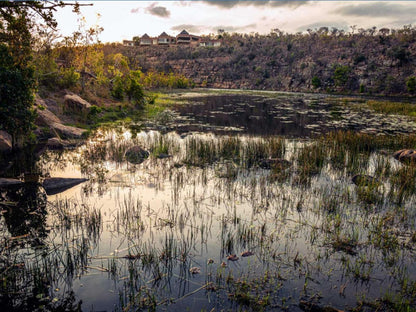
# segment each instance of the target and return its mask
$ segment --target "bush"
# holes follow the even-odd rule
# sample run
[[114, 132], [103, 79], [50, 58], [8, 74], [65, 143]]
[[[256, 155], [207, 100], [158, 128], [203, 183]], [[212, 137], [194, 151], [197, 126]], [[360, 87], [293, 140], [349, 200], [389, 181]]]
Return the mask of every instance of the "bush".
[[321, 80], [316, 76], [314, 76], [311, 81], [313, 87], [315, 88], [319, 88], [321, 85]]
[[72, 67], [69, 68], [61, 68], [60, 73], [61, 77], [58, 83], [62, 88], [68, 88], [72, 87], [76, 85], [80, 78], [80, 74], [74, 70], [76, 69]]
[[409, 77], [406, 82], [407, 90], [408, 92], [413, 94], [414, 92], [415, 94], [416, 88], [416, 77], [412, 76], [413, 77]]
[[336, 87], [337, 86], [344, 87], [347, 83], [349, 79], [349, 75], [351, 70], [349, 66], [336, 65], [335, 68], [333, 77], [335, 82]]

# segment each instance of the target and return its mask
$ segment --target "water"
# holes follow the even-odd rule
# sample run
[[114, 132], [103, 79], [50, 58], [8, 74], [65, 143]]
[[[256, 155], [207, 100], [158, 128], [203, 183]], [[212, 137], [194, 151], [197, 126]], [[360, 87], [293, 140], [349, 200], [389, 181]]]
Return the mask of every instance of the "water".
[[[399, 297], [395, 302], [401, 304], [407, 299], [414, 303], [415, 257], [415, 197], [411, 190], [399, 205], [394, 183], [404, 166], [390, 157], [378, 152], [358, 153], [322, 142], [299, 140], [292, 136], [311, 136], [309, 125], [322, 121], [326, 124], [337, 121], [324, 112], [328, 105], [318, 106], [323, 115], [296, 120], [298, 113], [309, 107], [308, 99], [299, 102], [299, 96], [287, 97], [283, 106], [298, 102], [287, 116], [297, 127], [288, 123], [278, 129], [264, 119], [286, 116], [276, 108], [276, 98], [252, 96], [253, 107], [245, 107], [241, 96], [187, 97], [191, 104], [178, 106], [179, 120], [187, 115], [200, 131], [210, 127], [214, 132], [179, 134], [175, 132], [144, 131], [134, 135], [124, 128], [98, 130], [85, 145], [70, 151], [50, 151], [20, 155], [19, 164], [26, 163], [25, 170], [55, 177], [86, 177], [89, 181], [49, 197], [36, 183], [1, 191], [2, 216], [0, 226], [2, 232], [0, 262], [2, 283], [0, 295], [1, 306], [7, 310], [76, 309], [100, 311], [125, 310], [196, 311], [239, 310], [302, 311], [308, 304], [346, 309], [381, 298]], [[135, 165], [124, 160], [125, 150], [138, 144], [152, 153], [149, 158]], [[376, 175], [383, 185], [373, 188], [355, 186], [350, 179], [356, 173]], [[269, 157], [285, 159], [290, 165], [269, 170], [261, 168], [262, 161]], [[207, 111], [232, 112], [231, 106], [236, 107], [234, 117], [221, 113], [208, 115]], [[289, 136], [268, 138], [259, 134], [275, 134], [274, 130]], [[246, 258], [241, 254], [248, 251], [254, 254]], [[14, 164], [8, 171], [19, 171]], [[159, 160], [161, 153], [171, 156]], [[232, 262], [233, 254], [239, 259]]]
[[[346, 99], [341, 97], [316, 94], [276, 93], [267, 93], [241, 94], [234, 92], [218, 93], [213, 92], [208, 95], [195, 93], [183, 93], [174, 98], [180, 103], [174, 108], [181, 116], [175, 120], [175, 130], [180, 131], [209, 131], [217, 133], [246, 133], [256, 135], [281, 135], [293, 137], [308, 137], [321, 134], [329, 131], [344, 130], [351, 130], [369, 133], [402, 134], [415, 132], [415, 125], [406, 118], [398, 116], [393, 117], [376, 114], [363, 106], [363, 99], [359, 98]], [[180, 104], [183, 102], [187, 103], [187, 105]]]

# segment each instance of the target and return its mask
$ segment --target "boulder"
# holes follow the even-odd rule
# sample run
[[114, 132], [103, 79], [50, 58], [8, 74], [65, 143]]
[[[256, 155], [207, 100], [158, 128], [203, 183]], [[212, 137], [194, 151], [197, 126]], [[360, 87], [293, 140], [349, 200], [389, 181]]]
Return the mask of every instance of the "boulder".
[[78, 139], [82, 138], [82, 136], [86, 131], [85, 129], [77, 128], [78, 127], [67, 126], [62, 124], [56, 123], [54, 123], [50, 125], [51, 129], [58, 135], [63, 138], [67, 138]]
[[50, 131], [55, 135], [65, 138], [80, 139], [86, 130], [70, 126], [63, 125], [61, 120], [57, 116], [47, 109], [37, 109], [37, 118], [35, 122], [37, 126], [45, 127], [49, 127]]
[[10, 152], [12, 149], [12, 136], [6, 132], [2, 130], [0, 130], [0, 152]]
[[149, 157], [149, 152], [145, 150], [139, 146], [134, 146], [130, 148], [125, 152], [125, 157], [128, 162], [135, 164], [139, 164]]
[[53, 195], [64, 191], [88, 180], [89, 179], [81, 178], [64, 178], [55, 177], [51, 178], [46, 178], [43, 182], [43, 186], [48, 196], [49, 195]]
[[405, 163], [416, 162], [416, 150], [410, 149], [404, 149], [397, 151], [394, 154], [393, 152], [393, 157], [401, 162]]
[[62, 123], [60, 119], [54, 114], [49, 110], [45, 108], [46, 109], [37, 109], [37, 117], [35, 123], [36, 125], [43, 126], [49, 126], [54, 123]]
[[88, 113], [90, 111], [91, 105], [91, 104], [86, 101], [79, 96], [74, 94], [66, 94], [64, 98], [64, 109], [66, 112], [70, 112], [78, 114]]

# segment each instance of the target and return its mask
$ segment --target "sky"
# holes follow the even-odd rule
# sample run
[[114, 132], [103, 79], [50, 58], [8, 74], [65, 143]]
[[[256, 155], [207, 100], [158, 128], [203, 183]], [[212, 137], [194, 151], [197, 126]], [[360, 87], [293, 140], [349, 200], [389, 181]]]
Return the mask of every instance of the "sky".
[[[101, 42], [120, 42], [125, 39], [130, 39], [134, 36], [141, 36], [145, 33], [151, 36], [157, 36], [164, 31], [171, 35], [175, 36], [184, 29], [193, 34], [197, 35], [215, 33], [220, 29], [230, 32], [248, 33], [257, 32], [261, 34], [266, 34], [276, 28], [282, 31], [292, 33], [318, 28], [322, 26], [333, 27], [347, 31], [351, 31], [351, 25], [357, 28], [399, 28], [411, 24], [416, 26], [416, 1], [293, 1], [289, 0], [279, 1], [130, 1], [84, 1], [79, 3], [90, 3], [94, 5], [81, 7], [81, 12], [89, 26], [98, 25], [104, 28], [100, 36]], [[55, 14], [60, 32], [66, 37], [78, 29], [78, 17], [69, 7], [58, 10]]]

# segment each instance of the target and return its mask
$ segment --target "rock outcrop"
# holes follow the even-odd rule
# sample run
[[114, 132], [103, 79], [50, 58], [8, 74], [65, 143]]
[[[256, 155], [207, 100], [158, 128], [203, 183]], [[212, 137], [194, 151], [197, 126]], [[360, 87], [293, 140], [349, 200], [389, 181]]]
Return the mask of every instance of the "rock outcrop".
[[89, 112], [91, 107], [91, 104], [86, 101], [79, 96], [74, 94], [66, 94], [64, 98], [64, 111], [66, 112], [80, 114], [84, 114]]
[[[36, 101], [38, 106], [37, 113], [37, 118], [35, 124], [41, 127], [48, 127], [50, 130], [50, 135], [66, 139], [80, 139], [86, 130], [75, 127], [69, 126], [63, 124], [59, 117], [58, 117], [53, 113], [45, 107], [43, 100], [38, 98]], [[39, 105], [42, 104], [42, 106]]]

